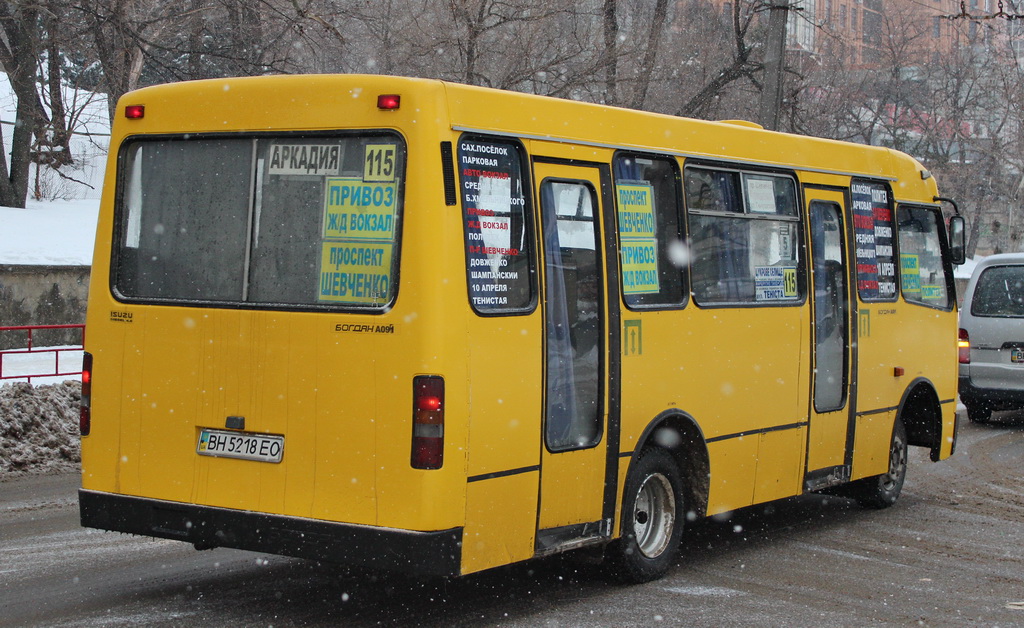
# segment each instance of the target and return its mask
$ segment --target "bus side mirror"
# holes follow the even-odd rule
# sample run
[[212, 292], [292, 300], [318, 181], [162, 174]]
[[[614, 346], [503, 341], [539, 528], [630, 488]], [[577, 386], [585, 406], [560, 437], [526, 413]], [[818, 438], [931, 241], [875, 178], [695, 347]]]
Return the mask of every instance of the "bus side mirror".
[[965, 261], [965, 253], [966, 249], [965, 242], [965, 234], [966, 230], [965, 219], [959, 215], [953, 215], [949, 221], [949, 245], [951, 261], [954, 265], [962, 265]]

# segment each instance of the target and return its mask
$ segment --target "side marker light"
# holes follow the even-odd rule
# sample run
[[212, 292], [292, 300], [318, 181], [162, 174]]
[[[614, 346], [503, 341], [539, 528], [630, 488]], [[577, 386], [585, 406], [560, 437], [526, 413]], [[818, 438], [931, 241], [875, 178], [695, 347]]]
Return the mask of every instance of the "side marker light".
[[379, 95], [377, 101], [377, 107], [382, 110], [395, 110], [399, 109], [401, 99], [400, 95], [394, 94], [386, 94], [382, 95]]

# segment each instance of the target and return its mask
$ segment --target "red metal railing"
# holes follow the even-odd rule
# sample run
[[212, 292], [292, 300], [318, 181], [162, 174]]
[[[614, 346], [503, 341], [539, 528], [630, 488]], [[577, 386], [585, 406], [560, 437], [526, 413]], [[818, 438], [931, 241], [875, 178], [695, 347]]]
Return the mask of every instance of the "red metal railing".
[[[85, 335], [85, 324], [68, 325], [0, 326], [0, 336], [9, 346], [12, 342], [20, 348], [13, 349], [0, 349], [0, 382], [11, 380], [32, 382], [37, 379], [65, 377], [72, 380], [74, 376], [82, 376], [82, 353]], [[55, 334], [57, 330], [76, 330], [79, 339], [78, 344], [71, 344], [51, 346], [37, 346], [36, 335], [40, 332]], [[16, 339], [19, 334], [24, 334], [24, 340], [20, 342], [10, 340], [12, 333]]]

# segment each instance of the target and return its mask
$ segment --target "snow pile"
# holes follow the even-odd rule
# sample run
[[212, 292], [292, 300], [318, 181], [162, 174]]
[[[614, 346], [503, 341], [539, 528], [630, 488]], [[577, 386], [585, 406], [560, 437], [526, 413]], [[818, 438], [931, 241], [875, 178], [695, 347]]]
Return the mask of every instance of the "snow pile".
[[29, 473], [48, 473], [77, 470], [80, 466], [79, 407], [81, 396], [81, 383], [76, 381], [66, 381], [60, 384], [37, 386], [21, 383], [0, 385], [0, 478]]

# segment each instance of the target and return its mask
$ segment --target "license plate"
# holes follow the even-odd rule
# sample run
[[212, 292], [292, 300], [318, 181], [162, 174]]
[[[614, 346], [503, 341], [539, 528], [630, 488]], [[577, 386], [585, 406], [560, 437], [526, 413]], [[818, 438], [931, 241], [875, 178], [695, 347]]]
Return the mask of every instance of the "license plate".
[[1024, 349], [1020, 348], [1011, 348], [1011, 354], [1010, 358], [1012, 363], [1024, 363]]
[[197, 453], [203, 455], [234, 458], [264, 462], [277, 463], [281, 462], [283, 453], [284, 437], [277, 435], [271, 435], [204, 429], [200, 432], [197, 448]]

